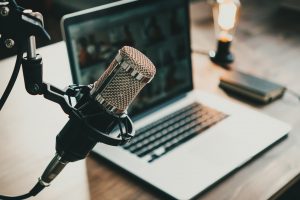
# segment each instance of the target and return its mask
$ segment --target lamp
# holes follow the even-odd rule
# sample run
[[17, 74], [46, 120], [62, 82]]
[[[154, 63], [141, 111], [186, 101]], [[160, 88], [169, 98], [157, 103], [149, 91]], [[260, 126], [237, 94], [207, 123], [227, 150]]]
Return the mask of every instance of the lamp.
[[218, 41], [217, 46], [217, 51], [210, 51], [209, 54], [211, 61], [225, 68], [229, 68], [228, 64], [232, 63], [234, 60], [234, 58], [230, 51], [230, 47], [237, 24], [237, 21], [240, 9], [240, 0], [209, 0], [209, 3], [212, 4], [213, 15], [215, 31], [216, 37]]

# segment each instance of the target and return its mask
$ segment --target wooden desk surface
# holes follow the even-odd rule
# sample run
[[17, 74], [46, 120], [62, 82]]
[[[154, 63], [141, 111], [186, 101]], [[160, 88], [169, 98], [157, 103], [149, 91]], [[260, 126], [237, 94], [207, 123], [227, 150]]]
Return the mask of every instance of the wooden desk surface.
[[[33, 97], [25, 93], [22, 76], [20, 76], [11, 96], [0, 115], [0, 193], [11, 194], [25, 193], [34, 183], [54, 153], [55, 136], [66, 121], [66, 117], [58, 106], [39, 97]], [[300, 33], [297, 16], [284, 15], [280, 12], [276, 12], [276, 5], [269, 4], [267, 0], [254, 0], [245, 2], [242, 12], [241, 20], [232, 50], [236, 57], [235, 68], [276, 81], [300, 93], [300, 84], [298, 84], [300, 57]], [[300, 170], [300, 116], [300, 104], [294, 96], [286, 94], [282, 99], [266, 106], [260, 107], [248, 104], [246, 105], [291, 124], [293, 129], [288, 138], [245, 166], [204, 194], [198, 199], [216, 200], [225, 199], [252, 199], [256, 200], [274, 198], [283, 191], [298, 178]], [[77, 199], [82, 200], [139, 199], [166, 199], [163, 195], [101, 159], [91, 156], [86, 159], [86, 170], [82, 162], [70, 164], [52, 186], [44, 191], [35, 199]], [[191, 5], [192, 48], [203, 51], [215, 48], [215, 42], [210, 8], [204, 3], [195, 3]], [[61, 87], [70, 83], [66, 51], [63, 42], [41, 49], [40, 52], [43, 56], [45, 65], [45, 80]], [[230, 99], [238, 103], [242, 103], [230, 97], [217, 87], [219, 78], [224, 71], [211, 63], [206, 55], [201, 55], [193, 53], [194, 79], [196, 88], [209, 91]], [[0, 70], [1, 78], [0, 91], [3, 91], [12, 69], [13, 57], [0, 62]]]

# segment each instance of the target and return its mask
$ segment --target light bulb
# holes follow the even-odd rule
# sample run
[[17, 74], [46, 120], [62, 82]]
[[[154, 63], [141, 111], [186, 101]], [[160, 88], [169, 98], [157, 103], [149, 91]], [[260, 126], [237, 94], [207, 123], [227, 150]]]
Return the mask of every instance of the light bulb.
[[219, 10], [218, 23], [219, 25], [222, 29], [227, 31], [233, 28], [234, 28], [235, 23], [236, 19], [237, 6], [231, 3], [224, 3], [219, 5]]
[[233, 37], [236, 27], [238, 17], [240, 8], [240, 4], [239, 0], [217, 0], [213, 5], [213, 12], [215, 28], [216, 35], [217, 39], [224, 41], [232, 41]]

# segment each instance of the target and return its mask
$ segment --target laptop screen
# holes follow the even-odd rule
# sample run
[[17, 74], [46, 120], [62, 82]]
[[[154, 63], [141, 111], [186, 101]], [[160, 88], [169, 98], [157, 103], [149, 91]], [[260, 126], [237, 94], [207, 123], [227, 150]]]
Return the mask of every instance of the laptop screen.
[[[146, 86], [131, 105], [129, 112], [131, 114], [138, 114], [181, 94], [185, 93], [192, 89], [192, 85], [189, 31], [189, 20], [187, 4], [185, 0], [142, 0], [138, 1], [120, 1], [119, 4], [111, 4], [105, 8], [85, 13], [80, 13], [74, 16], [70, 16], [69, 22], [67, 17], [64, 22], [66, 38], [74, 82], [80, 84], [90, 84], [97, 80], [109, 65], [121, 47], [126, 45], [134, 47], [146, 55], [153, 62], [157, 69], [157, 74], [150, 84]], [[98, 15], [94, 13], [98, 11]]]

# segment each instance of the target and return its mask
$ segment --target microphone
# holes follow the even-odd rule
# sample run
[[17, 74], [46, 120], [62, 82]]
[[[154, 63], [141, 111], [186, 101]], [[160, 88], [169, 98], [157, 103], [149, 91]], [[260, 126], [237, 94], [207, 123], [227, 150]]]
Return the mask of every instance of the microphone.
[[[69, 120], [63, 128], [56, 138], [56, 154], [42, 175], [39, 179], [39, 184], [44, 187], [49, 186], [51, 181], [61, 172], [68, 162], [73, 162], [85, 158], [95, 145], [99, 142], [115, 146], [127, 143], [134, 135], [134, 132], [131, 121], [127, 114], [127, 108], [144, 86], [152, 80], [156, 72], [155, 66], [146, 56], [139, 51], [129, 46], [126, 46], [119, 50], [117, 55], [107, 69], [95, 83], [89, 86], [89, 91], [81, 97], [69, 116]], [[119, 127], [120, 133], [116, 135], [114, 130]]]
[[[69, 88], [63, 91], [48, 83], [44, 83], [42, 77], [42, 58], [35, 55], [35, 36], [40, 36], [49, 39], [51, 38], [43, 26], [42, 15], [38, 13], [29, 12], [16, 4], [15, 0], [0, 0], [0, 7], [3, 11], [0, 21], [0, 39], [9, 41], [5, 48], [12, 48], [15, 44], [20, 50], [14, 72], [2, 98], [0, 104], [4, 104], [12, 88], [17, 77], [23, 51], [23, 41], [29, 41], [28, 51], [28, 58], [23, 58], [22, 62], [26, 92], [32, 95], [44, 95], [45, 98], [59, 104], [62, 108], [64, 112], [68, 114], [70, 119], [56, 137], [56, 155], [48, 165], [44, 172], [35, 186], [26, 194], [13, 197], [10, 196], [0, 195], [0, 199], [4, 200], [9, 199], [25, 199], [35, 196], [47, 186], [49, 186], [51, 181], [60, 173], [69, 162], [73, 162], [85, 158], [98, 141], [110, 145], [120, 145], [129, 141], [134, 135], [134, 131], [131, 119], [127, 115], [127, 108], [143, 87], [151, 81], [156, 72], [154, 65], [147, 57], [137, 50], [131, 47], [126, 46], [119, 50], [118, 54], [105, 72], [95, 83], [88, 86], [69, 86]], [[79, 94], [82, 95], [75, 106], [73, 107], [70, 100], [71, 97], [78, 97]], [[120, 132], [116, 135], [114, 131], [118, 126]]]

